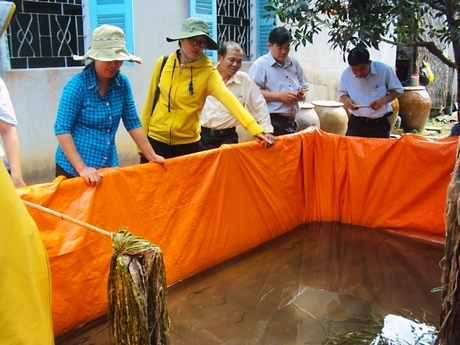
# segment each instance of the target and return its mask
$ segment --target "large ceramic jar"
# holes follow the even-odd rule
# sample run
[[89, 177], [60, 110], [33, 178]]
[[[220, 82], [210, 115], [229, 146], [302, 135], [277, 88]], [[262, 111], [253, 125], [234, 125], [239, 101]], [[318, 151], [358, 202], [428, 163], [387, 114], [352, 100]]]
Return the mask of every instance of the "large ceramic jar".
[[314, 127], [320, 128], [320, 121], [318, 115], [315, 110], [315, 106], [313, 104], [309, 103], [300, 103], [300, 108], [299, 112], [296, 116], [296, 120], [299, 126], [297, 131], [300, 131], [311, 126], [316, 126]]
[[398, 98], [399, 102], [399, 115], [401, 118], [401, 125], [405, 132], [419, 131], [423, 130], [430, 113], [431, 105], [431, 99], [424, 86], [408, 86], [404, 88], [404, 93]]
[[312, 104], [315, 105], [315, 110], [318, 115], [320, 122], [320, 128], [324, 131], [329, 133], [333, 133], [342, 135], [346, 134], [348, 122], [348, 116], [346, 111], [343, 107], [344, 104], [341, 102], [325, 100], [312, 101]]

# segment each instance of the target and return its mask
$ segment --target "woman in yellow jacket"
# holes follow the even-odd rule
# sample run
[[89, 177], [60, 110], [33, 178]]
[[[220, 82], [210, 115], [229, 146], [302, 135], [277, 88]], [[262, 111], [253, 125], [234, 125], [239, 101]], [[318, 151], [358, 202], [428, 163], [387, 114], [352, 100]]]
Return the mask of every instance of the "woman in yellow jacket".
[[[210, 37], [207, 23], [197, 18], [188, 18], [183, 24], [181, 30], [174, 35], [166, 38], [168, 42], [179, 41], [179, 49], [168, 57], [164, 67], [162, 67], [163, 57], [158, 60], [155, 66], [141, 116], [143, 127], [154, 150], [158, 154], [166, 158], [170, 158], [200, 151], [200, 113], [208, 95], [212, 95], [222, 103], [239, 122], [255, 139], [266, 147], [274, 145], [264, 134], [264, 130], [240, 103], [236, 97], [229, 91], [217, 70], [207, 56], [203, 54], [205, 48], [217, 50], [219, 45]], [[154, 102], [156, 92], [160, 92], [155, 107]], [[141, 158], [142, 163], [146, 162], [145, 158]]]

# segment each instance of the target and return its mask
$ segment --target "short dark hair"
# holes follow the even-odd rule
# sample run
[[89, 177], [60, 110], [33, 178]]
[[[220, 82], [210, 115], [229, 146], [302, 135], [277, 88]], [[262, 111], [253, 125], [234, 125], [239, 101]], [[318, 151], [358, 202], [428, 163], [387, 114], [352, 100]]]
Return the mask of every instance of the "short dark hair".
[[269, 37], [269, 43], [274, 44], [281, 45], [289, 42], [292, 40], [290, 32], [285, 28], [283, 27], [277, 27], [270, 32]]
[[217, 54], [223, 57], [225, 57], [226, 56], [228, 51], [231, 50], [238, 51], [242, 51], [243, 53], [243, 49], [239, 43], [232, 41], [226, 41], [221, 45], [217, 51]]
[[363, 47], [357, 47], [355, 48], [354, 48], [350, 51], [347, 59], [350, 66], [356, 66], [360, 64], [365, 63], [367, 64], [370, 60], [370, 55], [367, 49]]

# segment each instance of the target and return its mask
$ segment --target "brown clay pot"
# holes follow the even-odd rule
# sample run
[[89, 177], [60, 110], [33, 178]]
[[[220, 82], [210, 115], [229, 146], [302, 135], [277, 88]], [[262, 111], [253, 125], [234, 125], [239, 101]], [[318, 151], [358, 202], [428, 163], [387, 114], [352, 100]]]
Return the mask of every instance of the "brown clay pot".
[[423, 130], [430, 113], [431, 105], [431, 99], [424, 86], [408, 86], [404, 88], [404, 93], [398, 98], [399, 102], [399, 115], [401, 118], [401, 125], [405, 132], [419, 131]]
[[312, 103], [315, 107], [315, 110], [318, 115], [320, 123], [320, 127], [323, 131], [336, 134], [345, 135], [347, 130], [348, 122], [348, 116], [346, 111], [343, 106], [342, 102], [333, 101], [325, 100], [312, 101]]

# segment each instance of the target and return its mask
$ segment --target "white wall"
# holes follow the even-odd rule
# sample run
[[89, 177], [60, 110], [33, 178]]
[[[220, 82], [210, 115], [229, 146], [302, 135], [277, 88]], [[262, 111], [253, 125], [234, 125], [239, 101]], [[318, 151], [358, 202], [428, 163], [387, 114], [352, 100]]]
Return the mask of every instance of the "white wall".
[[3, 77], [8, 88], [18, 120], [17, 127], [21, 152], [21, 162], [25, 183], [29, 183], [50, 181], [54, 175], [54, 154], [57, 143], [53, 130], [54, 121], [61, 93], [66, 82], [82, 68], [69, 68], [67, 69], [50, 69], [14, 70], [5, 72]]

